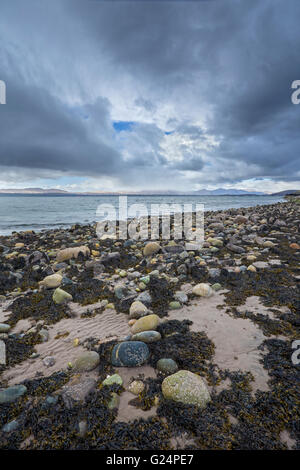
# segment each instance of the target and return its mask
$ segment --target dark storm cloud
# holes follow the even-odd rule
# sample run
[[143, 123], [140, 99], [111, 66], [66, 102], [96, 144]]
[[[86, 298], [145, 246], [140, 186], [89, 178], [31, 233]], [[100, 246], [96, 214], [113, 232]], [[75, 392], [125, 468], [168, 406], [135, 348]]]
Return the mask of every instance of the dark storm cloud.
[[[168, 171], [175, 177], [191, 171], [199, 172], [199, 180], [207, 169], [212, 183], [229, 183], [253, 177], [263, 177], [286, 180], [299, 179], [300, 170], [299, 147], [300, 106], [291, 105], [291, 82], [300, 78], [300, 30], [299, 26], [300, 2], [296, 0], [285, 2], [277, 0], [182, 2], [112, 2], [71, 0], [48, 2], [45, 6], [36, 1], [27, 1], [20, 15], [21, 3], [7, 1], [2, 8], [0, 23], [2, 54], [0, 50], [0, 79], [6, 79], [9, 96], [7, 105], [0, 107], [0, 165], [14, 167], [63, 171], [68, 174], [117, 176], [120, 180], [137, 178], [144, 184]], [[133, 95], [132, 104], [147, 116], [147, 123], [138, 123], [119, 137], [113, 129], [109, 101], [93, 92], [94, 86], [106, 79], [114, 84], [116, 94], [128, 83], [128, 93]], [[166, 119], [166, 129], [159, 128], [154, 116], [160, 112], [162, 104], [174, 111]], [[177, 150], [182, 158], [173, 162], [164, 138], [178, 137]], [[78, 95], [79, 107], [69, 105]], [[173, 133], [166, 137], [165, 130]]]
[[[0, 109], [0, 123], [1, 133], [0, 137], [1, 165], [9, 167], [17, 167], [48, 170], [58, 170], [62, 172], [71, 172], [75, 174], [114, 174], [120, 159], [120, 155], [115, 149], [108, 145], [90, 129], [89, 118], [83, 118], [76, 109], [68, 107], [52, 96], [44, 89], [28, 85], [25, 88], [23, 83], [18, 83], [14, 77], [8, 75], [7, 80], [9, 93], [6, 106]], [[87, 107], [85, 111], [89, 115], [96, 114], [97, 122], [103, 133], [109, 133], [110, 122], [107, 101], [99, 99], [93, 106]]]

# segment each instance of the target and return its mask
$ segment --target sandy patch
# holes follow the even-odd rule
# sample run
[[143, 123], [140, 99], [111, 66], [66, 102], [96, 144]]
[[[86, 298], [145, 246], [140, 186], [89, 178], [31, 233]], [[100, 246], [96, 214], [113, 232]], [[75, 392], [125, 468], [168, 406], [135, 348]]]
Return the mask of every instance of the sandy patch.
[[280, 439], [283, 443], [287, 445], [288, 449], [292, 449], [296, 444], [296, 440], [292, 439], [289, 434], [286, 430], [285, 430], [280, 433]]
[[255, 381], [252, 385], [254, 391], [258, 389], [264, 391], [269, 390], [268, 383], [269, 375], [260, 362], [263, 352], [258, 350], [258, 346], [266, 339], [261, 330], [250, 319], [237, 319], [230, 316], [224, 312], [226, 305], [222, 308], [216, 307], [224, 304], [224, 294], [221, 292], [215, 294], [211, 297], [193, 301], [190, 305], [178, 310], [170, 311], [168, 319], [177, 319], [179, 320], [188, 319], [194, 322], [190, 327], [192, 331], [204, 331], [207, 335], [215, 344], [215, 355], [213, 361], [222, 369], [249, 371], [253, 374]]
[[[147, 419], [148, 417], [155, 416], [157, 408], [158, 407], [154, 406], [149, 410], [145, 411], [129, 404], [130, 401], [137, 397], [130, 392], [126, 391], [121, 394], [120, 398], [120, 402], [117, 416], [116, 421], [130, 422], [136, 419], [142, 418]], [[140, 366], [142, 367], [128, 368], [125, 367], [117, 369], [117, 373], [121, 376], [123, 380], [123, 385], [126, 389], [133, 379], [131, 378], [138, 379], [140, 375], [145, 377], [143, 378], [156, 378], [156, 374], [154, 369], [150, 365]]]
[[[80, 318], [80, 314], [88, 308], [77, 306], [73, 303], [72, 308], [73, 312], [77, 317], [69, 319], [64, 319], [53, 325], [48, 326], [49, 336], [49, 340], [44, 343], [36, 345], [36, 350], [40, 357], [33, 359], [28, 359], [3, 373], [2, 378], [10, 384], [14, 384], [19, 383], [24, 380], [34, 378], [37, 373], [41, 373], [45, 376], [49, 376], [54, 372], [66, 369], [68, 362], [73, 362], [86, 350], [80, 345], [74, 347], [74, 341], [77, 337], [80, 343], [90, 337], [97, 338], [100, 342], [106, 339], [121, 339], [128, 335], [130, 332], [127, 322], [129, 318], [124, 314], [118, 314], [113, 310], [108, 309], [92, 318]], [[55, 359], [55, 364], [51, 367], [46, 367], [43, 363], [43, 359], [47, 356], [53, 356]], [[68, 336], [57, 338], [57, 336], [68, 332]]]
[[17, 334], [24, 333], [26, 332], [36, 324], [36, 322], [34, 319], [30, 318], [28, 319], [23, 319], [19, 320], [15, 326], [9, 331], [12, 333]]
[[[243, 305], [237, 307], [237, 310], [242, 313], [248, 311], [250, 311], [256, 314], [262, 314], [267, 316], [271, 319], [275, 319], [276, 321], [276, 317], [272, 311], [267, 307], [262, 304], [258, 296], [249, 296]], [[276, 306], [276, 309], [281, 311], [282, 313], [287, 312], [290, 310], [286, 307], [280, 307], [280, 308]]]

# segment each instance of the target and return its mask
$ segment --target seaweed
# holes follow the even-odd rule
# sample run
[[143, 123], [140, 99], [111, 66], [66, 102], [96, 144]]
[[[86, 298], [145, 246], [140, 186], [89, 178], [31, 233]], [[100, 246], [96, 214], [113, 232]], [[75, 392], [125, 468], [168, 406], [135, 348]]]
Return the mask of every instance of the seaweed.
[[63, 318], [69, 318], [71, 315], [69, 308], [66, 304], [60, 305], [55, 304], [52, 299], [53, 291], [40, 291], [42, 292], [34, 293], [30, 292], [14, 300], [7, 310], [12, 312], [7, 322], [9, 325], [14, 326], [20, 319], [33, 318], [36, 320], [42, 320], [49, 325], [57, 322]]

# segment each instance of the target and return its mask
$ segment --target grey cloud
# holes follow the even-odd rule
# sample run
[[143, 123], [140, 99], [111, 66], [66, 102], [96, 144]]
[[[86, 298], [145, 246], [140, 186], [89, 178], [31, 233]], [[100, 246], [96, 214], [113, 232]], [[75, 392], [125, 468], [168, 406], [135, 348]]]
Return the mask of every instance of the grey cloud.
[[[300, 5], [298, 1], [254, 0], [250, 3], [240, 0], [196, 2], [108, 2], [68, 0], [43, 4], [35, 0], [24, 2], [5, 0], [3, 4], [1, 18], [0, 79], [7, 79], [8, 104], [0, 108], [0, 166], [11, 167], [53, 172], [58, 171], [73, 175], [106, 175], [141, 184], [154, 185], [167, 172], [171, 177], [167, 183], [177, 185], [179, 180], [190, 190], [191, 177], [183, 172], [199, 172], [199, 179], [209, 177], [212, 184], [241, 181], [250, 177], [294, 180], [300, 172], [299, 142], [300, 106], [291, 105], [291, 81], [300, 78], [300, 31], [299, 27]], [[153, 119], [152, 123], [138, 123], [120, 136], [115, 133], [111, 121], [111, 105], [104, 93], [100, 97], [96, 86], [103, 79], [110, 81], [117, 101], [127, 83], [126, 94], [133, 99], [128, 104]], [[181, 161], [175, 161], [162, 149], [166, 130], [187, 138], [188, 142], [178, 144]], [[166, 129], [159, 128], [155, 117], [163, 107], [171, 112], [166, 118]], [[208, 150], [198, 150], [204, 142]]]

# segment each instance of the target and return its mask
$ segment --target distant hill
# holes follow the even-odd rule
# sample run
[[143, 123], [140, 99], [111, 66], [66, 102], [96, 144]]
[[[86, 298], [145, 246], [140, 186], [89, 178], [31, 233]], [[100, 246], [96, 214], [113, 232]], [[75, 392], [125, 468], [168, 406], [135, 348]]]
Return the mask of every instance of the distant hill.
[[300, 190], [283, 190], [285, 191], [275, 192], [277, 193], [272, 193], [271, 196], [282, 196], [296, 194], [300, 194]]
[[42, 194], [40, 195], [53, 193], [56, 194], [68, 194], [68, 192], [63, 190], [56, 189], [52, 189], [32, 188], [26, 188], [22, 189], [0, 189], [0, 193], [5, 194]]
[[254, 191], [249, 192], [249, 191], [242, 190], [238, 189], [229, 189], [219, 188], [215, 190], [200, 190], [192, 192], [195, 194], [202, 195], [265, 195], [266, 193]]
[[221, 195], [228, 196], [241, 195], [239, 196], [248, 195], [265, 195], [265, 193], [255, 191], [251, 192], [237, 189], [228, 189], [220, 188], [213, 190], [205, 190], [207, 189], [192, 191], [158, 190], [148, 190], [132, 192], [112, 192], [107, 191], [91, 192], [69, 192], [65, 190], [56, 189], [28, 188], [21, 189], [0, 189], [0, 194], [31, 195], [58, 195], [73, 196], [71, 195], [83, 196], [120, 195], [171, 195], [210, 196], [217, 196]]

